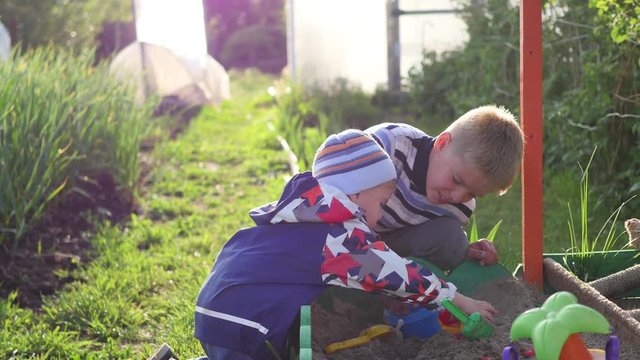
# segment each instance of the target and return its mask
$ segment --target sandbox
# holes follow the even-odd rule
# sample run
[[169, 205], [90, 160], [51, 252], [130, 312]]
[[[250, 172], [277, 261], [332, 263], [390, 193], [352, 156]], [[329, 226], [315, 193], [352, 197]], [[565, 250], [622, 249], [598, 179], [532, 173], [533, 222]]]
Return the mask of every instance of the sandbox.
[[[491, 302], [499, 312], [494, 320], [495, 332], [489, 339], [470, 340], [442, 331], [427, 339], [405, 338], [399, 333], [373, 339], [367, 344], [329, 354], [323, 353], [323, 348], [329, 344], [358, 336], [362, 330], [370, 326], [383, 323], [380, 295], [366, 294], [356, 290], [333, 290], [311, 305], [311, 349], [312, 359], [365, 359], [369, 360], [384, 359], [454, 359], [477, 360], [501, 359], [503, 349], [510, 344], [509, 334], [513, 320], [524, 311], [541, 306], [548, 294], [515, 277], [502, 277], [494, 281], [487, 282], [474, 289], [473, 297]], [[545, 280], [551, 283], [555, 291], [566, 290], [577, 296], [580, 303], [593, 308], [604, 315], [613, 327], [613, 334], [620, 337], [621, 348], [620, 359], [640, 359], [640, 324], [634, 317], [638, 314], [637, 303], [630, 299], [612, 301], [608, 299], [591, 285], [579, 280], [551, 258], [546, 258], [544, 262]], [[604, 349], [609, 336], [602, 334], [581, 334], [587, 348]], [[521, 352], [520, 359], [528, 359], [524, 355], [534, 348], [529, 339], [515, 343]], [[628, 290], [629, 283], [625, 283], [622, 287], [618, 286], [617, 292]], [[602, 289], [602, 282], [593, 284]], [[612, 279], [621, 274], [611, 274]], [[635, 266], [631, 271], [637, 271]]]

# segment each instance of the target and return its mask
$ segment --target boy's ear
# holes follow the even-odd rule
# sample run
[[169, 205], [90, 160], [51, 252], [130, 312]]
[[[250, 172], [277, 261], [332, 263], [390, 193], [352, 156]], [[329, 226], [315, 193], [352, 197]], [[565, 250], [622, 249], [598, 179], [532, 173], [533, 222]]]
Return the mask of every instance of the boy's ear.
[[451, 133], [446, 131], [444, 132], [443, 132], [436, 138], [434, 146], [437, 150], [442, 150], [451, 142], [452, 138]]

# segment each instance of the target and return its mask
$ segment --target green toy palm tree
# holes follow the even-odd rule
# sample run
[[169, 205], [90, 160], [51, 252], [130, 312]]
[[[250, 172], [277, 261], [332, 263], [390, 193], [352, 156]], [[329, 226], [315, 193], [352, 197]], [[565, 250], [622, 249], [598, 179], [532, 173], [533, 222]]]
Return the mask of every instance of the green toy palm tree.
[[580, 360], [592, 358], [590, 353], [579, 334], [584, 332], [609, 334], [610, 330], [609, 322], [600, 313], [589, 307], [577, 303], [577, 298], [569, 292], [557, 292], [548, 298], [541, 307], [528, 310], [517, 317], [512, 324], [510, 335], [512, 341], [528, 338], [532, 338], [537, 360]]

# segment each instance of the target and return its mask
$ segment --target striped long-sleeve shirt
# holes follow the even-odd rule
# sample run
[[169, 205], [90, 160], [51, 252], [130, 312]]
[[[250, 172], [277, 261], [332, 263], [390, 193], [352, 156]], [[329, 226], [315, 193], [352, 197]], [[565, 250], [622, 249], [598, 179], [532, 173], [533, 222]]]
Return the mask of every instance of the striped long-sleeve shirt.
[[460, 204], [434, 204], [428, 201], [426, 194], [426, 185], [427, 171], [429, 164], [429, 156], [434, 144], [435, 138], [408, 124], [396, 123], [383, 123], [369, 128], [365, 132], [371, 134], [390, 156], [393, 161], [397, 175], [397, 188], [395, 194], [383, 208], [383, 215], [375, 230], [379, 232], [385, 232], [423, 223], [437, 217], [448, 216], [457, 219], [463, 224], [467, 224], [472, 213], [475, 208], [475, 199]]

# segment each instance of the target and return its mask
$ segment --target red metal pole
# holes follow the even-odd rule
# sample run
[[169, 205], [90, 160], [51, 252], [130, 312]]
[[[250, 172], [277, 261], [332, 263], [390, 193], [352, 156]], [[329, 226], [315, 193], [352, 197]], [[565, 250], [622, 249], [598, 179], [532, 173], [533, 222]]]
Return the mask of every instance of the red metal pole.
[[520, 101], [522, 126], [526, 141], [522, 169], [522, 257], [525, 280], [542, 288], [543, 216], [542, 155], [543, 151], [542, 136], [542, 9], [541, 0], [520, 0]]

